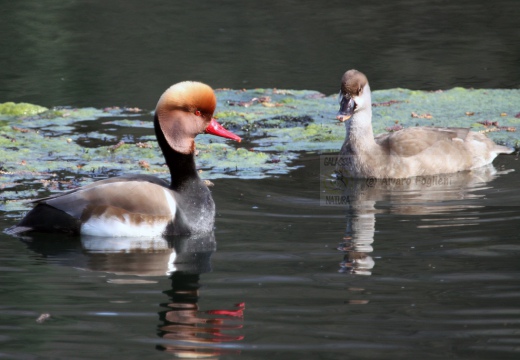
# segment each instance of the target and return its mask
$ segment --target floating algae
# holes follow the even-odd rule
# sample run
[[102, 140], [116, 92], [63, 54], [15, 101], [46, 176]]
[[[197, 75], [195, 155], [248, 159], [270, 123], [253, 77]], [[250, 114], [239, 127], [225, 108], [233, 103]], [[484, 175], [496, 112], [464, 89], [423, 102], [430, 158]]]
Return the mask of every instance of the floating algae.
[[0, 115], [16, 116], [29, 115], [33, 115], [38, 114], [44, 112], [48, 110], [47, 108], [36, 105], [25, 103], [19, 103], [8, 102], [0, 104]]
[[[41, 107], [6, 103], [0, 105], [0, 109], [19, 108], [20, 112], [0, 111], [0, 186], [4, 202], [0, 208], [5, 210], [7, 201], [36, 196], [37, 188], [52, 192], [64, 189], [42, 186], [43, 182], [53, 179], [58, 183], [66, 175], [78, 179], [69, 186], [74, 187], [96, 179], [126, 173], [146, 173], [169, 179], [169, 174], [153, 132], [153, 114], [141, 111], [127, 111], [117, 108], [106, 110], [90, 108], [79, 109], [65, 108], [47, 109]], [[245, 178], [259, 178], [284, 174], [295, 168], [290, 164], [302, 152], [337, 152], [344, 141], [345, 129], [335, 118], [338, 108], [337, 95], [327, 96], [314, 91], [258, 89], [254, 90], [216, 90], [218, 101], [215, 116], [221, 124], [244, 138], [240, 144], [214, 137], [201, 135], [197, 139], [197, 162], [202, 178], [213, 179], [226, 177]], [[520, 90], [480, 90], [456, 88], [446, 91], [429, 92], [400, 89], [373, 91], [373, 125], [375, 134], [419, 125], [434, 126], [470, 127], [475, 131], [486, 132], [495, 142], [519, 148], [520, 136], [516, 130], [520, 124]], [[31, 192], [17, 192], [21, 184], [33, 183]]]

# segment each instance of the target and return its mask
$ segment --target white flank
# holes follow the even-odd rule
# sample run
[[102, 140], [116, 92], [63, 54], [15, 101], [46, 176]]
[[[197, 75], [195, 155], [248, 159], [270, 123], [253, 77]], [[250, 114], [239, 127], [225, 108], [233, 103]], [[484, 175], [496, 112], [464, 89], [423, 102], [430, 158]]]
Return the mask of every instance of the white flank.
[[[93, 217], [81, 225], [81, 234], [85, 235], [105, 237], [157, 237], [162, 235], [166, 229], [167, 223], [166, 221], [157, 221], [150, 224], [146, 223], [135, 224], [131, 223], [129, 215], [124, 215], [122, 220], [116, 217]], [[166, 201], [169, 207], [172, 221], [175, 217], [176, 209], [176, 202], [172, 195], [165, 189], [164, 192]]]
[[129, 222], [126, 216], [124, 220], [113, 217], [109, 218], [103, 217], [95, 217], [82, 224], [81, 229], [81, 234], [84, 235], [108, 237], [154, 237], [162, 235], [167, 224], [164, 222], [156, 222], [152, 224], [148, 224], [142, 223], [137, 225]]

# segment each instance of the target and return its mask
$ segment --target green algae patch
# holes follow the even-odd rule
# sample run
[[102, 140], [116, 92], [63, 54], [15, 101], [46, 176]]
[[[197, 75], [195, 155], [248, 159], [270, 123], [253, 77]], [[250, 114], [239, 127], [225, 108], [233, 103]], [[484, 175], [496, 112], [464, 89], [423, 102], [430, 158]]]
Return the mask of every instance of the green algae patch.
[[261, 178], [276, 174], [284, 174], [295, 168], [288, 164], [296, 157], [289, 154], [277, 154], [258, 151], [253, 148], [235, 148], [226, 144], [211, 144], [207, 145], [198, 145], [197, 165], [201, 168], [203, 177], [228, 177], [253, 178]]
[[30, 115], [35, 115], [47, 111], [48, 109], [44, 107], [27, 103], [21, 103], [8, 102], [4, 103], [0, 103], [0, 114], [3, 115], [17, 116]]
[[110, 124], [122, 127], [126, 127], [147, 128], [153, 128], [153, 122], [149, 121], [134, 120], [128, 119], [124, 119], [122, 120], [118, 120], [110, 121], [103, 123], [106, 125]]

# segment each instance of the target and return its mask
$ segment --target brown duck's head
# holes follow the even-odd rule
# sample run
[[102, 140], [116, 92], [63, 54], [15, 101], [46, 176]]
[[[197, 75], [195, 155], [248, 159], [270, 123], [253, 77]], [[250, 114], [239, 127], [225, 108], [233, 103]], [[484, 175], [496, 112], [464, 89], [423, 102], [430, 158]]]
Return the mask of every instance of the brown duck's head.
[[195, 148], [194, 138], [199, 134], [203, 133], [207, 133], [235, 140], [240, 142], [241, 138], [230, 132], [217, 123], [213, 116], [216, 106], [216, 97], [212, 88], [205, 84], [199, 82], [185, 81], [176, 84], [167, 89], [162, 95], [159, 100], [155, 111], [159, 124], [161, 130], [171, 148], [180, 153], [187, 154], [194, 152]]
[[363, 98], [364, 92], [368, 83], [367, 77], [362, 73], [353, 69], [344, 73], [341, 80], [341, 85], [339, 97], [340, 108], [336, 118], [342, 122], [348, 120], [353, 114], [356, 108], [360, 106]]

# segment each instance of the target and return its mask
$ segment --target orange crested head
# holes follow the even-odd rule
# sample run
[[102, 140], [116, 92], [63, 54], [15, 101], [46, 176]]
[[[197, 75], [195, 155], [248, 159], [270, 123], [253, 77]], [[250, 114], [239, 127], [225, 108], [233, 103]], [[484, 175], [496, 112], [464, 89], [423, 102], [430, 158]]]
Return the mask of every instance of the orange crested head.
[[239, 137], [225, 129], [212, 117], [216, 107], [216, 97], [211, 87], [203, 83], [191, 81], [185, 81], [176, 84], [167, 89], [162, 95], [157, 103], [155, 115], [162, 134], [171, 148], [178, 152], [186, 154], [193, 153], [195, 149], [194, 139], [198, 134], [207, 133], [235, 140], [240, 141]]
[[165, 91], [160, 98], [156, 107], [156, 112], [159, 113], [175, 110], [181, 110], [194, 113], [198, 111], [207, 118], [210, 118], [215, 110], [216, 106], [216, 97], [212, 88], [209, 86], [203, 83], [191, 81], [184, 81], [171, 86]]

